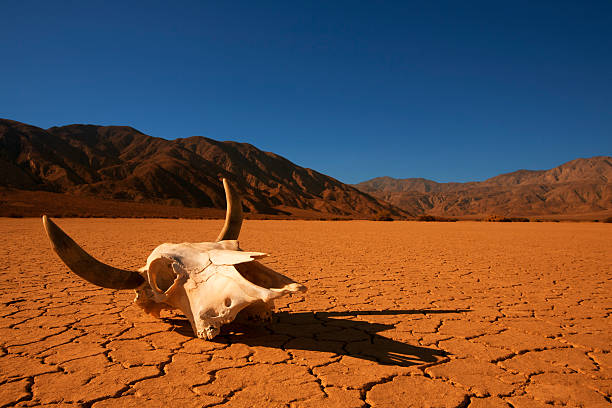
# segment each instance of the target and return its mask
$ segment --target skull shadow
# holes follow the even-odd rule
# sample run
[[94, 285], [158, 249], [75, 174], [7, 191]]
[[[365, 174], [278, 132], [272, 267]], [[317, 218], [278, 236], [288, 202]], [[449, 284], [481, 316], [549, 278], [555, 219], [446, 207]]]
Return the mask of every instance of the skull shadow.
[[[366, 316], [396, 316], [420, 314], [424, 315], [433, 314], [464, 313], [471, 310], [453, 309], [455, 310], [395, 310], [373, 311], [321, 312], [277, 312], [270, 321], [244, 321], [239, 319], [222, 327], [221, 334], [210, 341], [222, 344], [243, 344], [250, 346], [277, 348], [290, 352], [296, 358], [318, 358], [322, 356], [308, 352], [326, 353], [327, 360], [336, 356], [346, 356], [373, 361], [383, 365], [412, 366], [438, 362], [448, 356], [447, 352], [441, 350], [409, 344], [380, 335], [379, 332], [394, 329], [396, 325], [388, 323], [374, 323], [363, 320]], [[188, 337], [195, 337], [188, 320], [180, 318], [166, 318], [165, 321], [174, 325], [174, 330]]]

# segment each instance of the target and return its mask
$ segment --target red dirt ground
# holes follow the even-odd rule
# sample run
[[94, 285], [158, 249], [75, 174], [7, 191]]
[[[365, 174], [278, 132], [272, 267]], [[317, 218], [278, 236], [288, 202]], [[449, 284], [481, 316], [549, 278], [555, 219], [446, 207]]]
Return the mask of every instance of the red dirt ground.
[[[2, 272], [0, 306], [0, 406], [163, 407], [167, 406], [282, 407], [482, 407], [609, 406], [612, 389], [611, 319], [612, 267], [612, 225], [589, 223], [440, 223], [390, 222], [245, 221], [240, 247], [273, 254], [266, 264], [308, 286], [308, 292], [277, 301], [277, 312], [271, 323], [227, 325], [213, 342], [195, 338], [182, 315], [166, 313], [161, 321], [146, 315], [132, 303], [133, 292], [96, 288], [72, 274], [51, 250], [39, 219], [0, 219]], [[56, 222], [96, 257], [120, 268], [142, 267], [150, 251], [161, 242], [204, 241], [214, 239], [223, 221], [217, 220], [61, 219]]]

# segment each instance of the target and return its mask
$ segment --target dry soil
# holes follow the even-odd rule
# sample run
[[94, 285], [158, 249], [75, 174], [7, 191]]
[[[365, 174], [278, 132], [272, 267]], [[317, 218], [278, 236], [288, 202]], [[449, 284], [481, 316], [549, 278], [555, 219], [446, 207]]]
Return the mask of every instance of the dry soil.
[[[182, 315], [167, 312], [160, 321], [144, 314], [132, 303], [133, 292], [97, 288], [71, 274], [49, 247], [39, 219], [0, 219], [2, 242], [0, 249], [0, 406], [187, 407], [218, 406], [245, 407], [476, 407], [609, 406], [612, 389], [611, 319], [612, 269], [612, 225], [588, 223], [439, 223], [389, 222], [245, 221], [240, 245], [245, 249], [272, 253], [266, 264], [308, 286], [309, 292], [277, 301], [277, 312], [270, 323], [226, 325], [220, 336], [211, 341], [195, 338]], [[149, 252], [161, 242], [206, 241], [215, 238], [222, 221], [196, 220], [88, 219], [61, 219], [56, 222], [96, 257], [121, 268], [142, 267]]]

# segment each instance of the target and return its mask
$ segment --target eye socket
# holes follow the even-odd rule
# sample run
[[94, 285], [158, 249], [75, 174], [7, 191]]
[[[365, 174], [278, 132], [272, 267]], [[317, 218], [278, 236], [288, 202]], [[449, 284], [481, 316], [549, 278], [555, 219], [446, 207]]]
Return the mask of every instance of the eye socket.
[[149, 282], [153, 290], [157, 291], [159, 293], [165, 293], [173, 284], [177, 276], [172, 267], [173, 260], [163, 257], [161, 257], [151, 262], [148, 272]]

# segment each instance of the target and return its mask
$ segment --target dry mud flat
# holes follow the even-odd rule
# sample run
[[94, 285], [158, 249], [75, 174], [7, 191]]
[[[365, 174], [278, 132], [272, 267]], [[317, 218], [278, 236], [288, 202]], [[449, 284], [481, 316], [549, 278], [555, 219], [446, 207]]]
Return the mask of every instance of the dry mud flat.
[[[99, 289], [73, 276], [51, 251], [39, 219], [0, 219], [2, 272], [0, 303], [0, 406], [163, 407], [167, 406], [296, 407], [524, 407], [561, 406], [608, 407], [612, 390], [611, 318], [612, 270], [612, 225], [595, 224], [534, 224], [374, 222], [245, 221], [240, 245], [245, 249], [272, 253], [266, 264], [308, 286], [309, 292], [277, 301], [277, 313], [270, 324], [229, 324], [213, 342], [195, 338], [182, 315], [166, 313], [161, 321], [145, 315], [132, 302], [134, 292]], [[121, 268], [139, 268], [156, 245], [162, 242], [204, 241], [215, 238], [222, 221], [110, 219], [59, 219], [58, 224], [95, 256]]]

